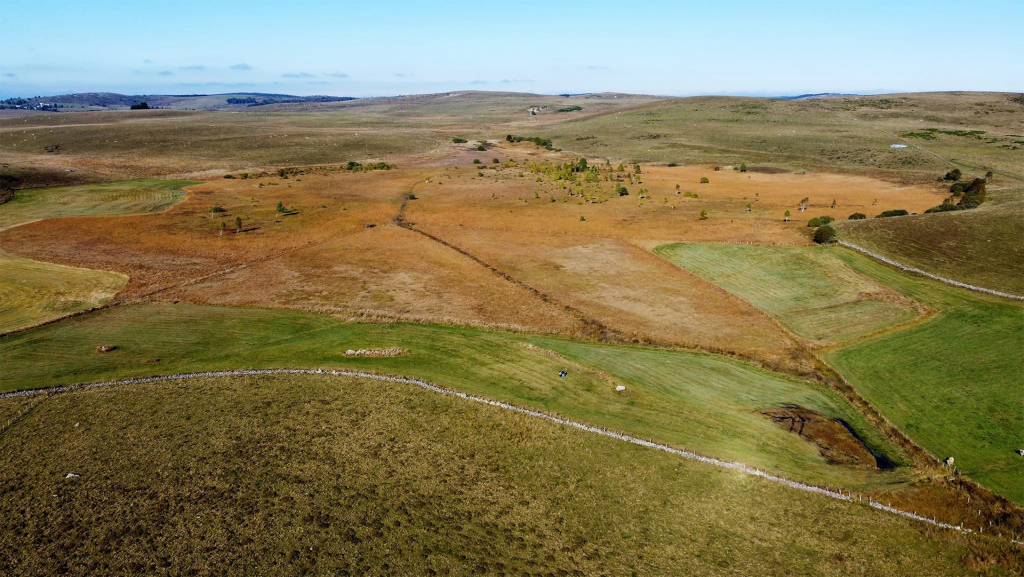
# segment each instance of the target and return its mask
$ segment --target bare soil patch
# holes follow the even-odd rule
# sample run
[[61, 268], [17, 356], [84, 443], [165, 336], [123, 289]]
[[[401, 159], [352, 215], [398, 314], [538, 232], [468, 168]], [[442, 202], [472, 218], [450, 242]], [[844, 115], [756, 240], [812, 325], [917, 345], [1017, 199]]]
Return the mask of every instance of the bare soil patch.
[[829, 463], [858, 467], [874, 468], [882, 466], [868, 448], [852, 431], [846, 423], [839, 419], [829, 418], [816, 411], [799, 407], [784, 407], [759, 411], [764, 415], [783, 428], [818, 446], [821, 454]]

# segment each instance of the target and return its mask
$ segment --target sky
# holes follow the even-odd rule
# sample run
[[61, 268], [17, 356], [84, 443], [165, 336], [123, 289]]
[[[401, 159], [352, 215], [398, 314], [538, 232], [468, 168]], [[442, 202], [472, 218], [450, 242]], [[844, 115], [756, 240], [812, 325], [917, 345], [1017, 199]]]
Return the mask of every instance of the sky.
[[105, 91], [132, 94], [171, 94], [265, 92], [302, 95], [377, 96], [469, 90], [510, 91], [550, 94], [610, 91], [678, 96], [704, 94], [787, 95], [828, 92], [865, 94], [955, 90], [1024, 92], [1024, 0], [867, 0], [666, 2], [652, 1], [362, 1], [105, 0], [54, 2], [0, 0], [0, 98]]

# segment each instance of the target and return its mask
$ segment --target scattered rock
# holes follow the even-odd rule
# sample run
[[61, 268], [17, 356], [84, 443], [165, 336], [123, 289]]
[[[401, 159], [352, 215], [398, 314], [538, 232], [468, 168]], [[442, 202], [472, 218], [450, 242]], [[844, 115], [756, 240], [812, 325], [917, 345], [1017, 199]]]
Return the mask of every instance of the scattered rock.
[[67, 479], [79, 478], [80, 476], [79, 474], [73, 473], [69, 473], [64, 477]]
[[117, 349], [117, 345], [99, 345], [96, 350], [97, 353], [107, 353]]
[[366, 229], [374, 228], [376, 225], [372, 223], [366, 223], [365, 226]]
[[627, 390], [625, 389], [627, 388], [623, 385], [618, 385], [615, 387], [615, 391], [620, 392]]
[[945, 460], [944, 462], [946, 466], [952, 466], [955, 462], [955, 458], [951, 456], [946, 459]]
[[386, 349], [362, 349], [356, 350], [350, 349], [345, 352], [345, 356], [352, 357], [391, 357], [404, 355], [409, 353], [409, 349], [397, 348], [390, 348]]

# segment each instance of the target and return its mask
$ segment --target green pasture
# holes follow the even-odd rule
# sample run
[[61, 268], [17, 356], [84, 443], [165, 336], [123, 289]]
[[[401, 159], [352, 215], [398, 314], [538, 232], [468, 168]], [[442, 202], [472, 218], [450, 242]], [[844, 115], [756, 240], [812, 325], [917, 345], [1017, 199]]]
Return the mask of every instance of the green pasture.
[[31, 326], [66, 315], [106, 304], [128, 281], [128, 277], [118, 273], [59, 265], [22, 258], [0, 253], [0, 334]]
[[971, 544], [956, 534], [929, 535], [913, 522], [860, 504], [836, 501], [656, 451], [408, 385], [344, 377], [275, 375], [255, 377], [206, 378], [85, 390], [46, 398], [0, 438], [0, 572], [7, 574], [57, 574], [520, 575], [964, 575]]
[[937, 310], [934, 316], [918, 325], [825, 353], [824, 359], [846, 377], [865, 397], [913, 439], [939, 458], [955, 457], [957, 467], [972, 478], [1016, 502], [1024, 504], [1024, 459], [1014, 451], [1024, 448], [1024, 303], [961, 289], [924, 278], [903, 273], [846, 249], [832, 249], [835, 255], [854, 270]]
[[[778, 472], [814, 483], [831, 483], [853, 489], [883, 486], [908, 481], [909, 470], [901, 466], [889, 471], [857, 469], [828, 464], [814, 445], [756, 414], [755, 410], [796, 404], [848, 422], [874, 451], [899, 465], [904, 458], [851, 407], [827, 388], [773, 374], [735, 360], [705, 354], [580, 343], [562, 339], [452, 327], [400, 324], [346, 324], [321, 315], [289, 311], [185, 305], [155, 304], [113, 308], [0, 339], [0, 391], [163, 374], [222, 369], [290, 367], [359, 369], [420, 378], [462, 391], [552, 413]], [[406, 356], [378, 358], [345, 357], [348, 348], [409, 348]], [[113, 353], [96, 353], [99, 345], [117, 346]], [[623, 393], [613, 390], [618, 383], [628, 387]], [[570, 372], [565, 379], [557, 375], [562, 368]]]
[[852, 270], [831, 251], [821, 247], [772, 247], [714, 244], [678, 243], [656, 248], [655, 252], [679, 266], [720, 286], [777, 318], [784, 326], [799, 336], [820, 342], [835, 343], [859, 337], [915, 318], [918, 311], [907, 305], [878, 299], [862, 298], [863, 293], [878, 292], [879, 286], [869, 279]]
[[156, 212], [167, 209], [186, 197], [180, 188], [200, 183], [197, 181], [150, 179], [133, 180], [58, 187], [18, 190], [12, 200], [0, 206], [0, 230], [21, 224], [47, 218], [81, 216], [102, 216]]

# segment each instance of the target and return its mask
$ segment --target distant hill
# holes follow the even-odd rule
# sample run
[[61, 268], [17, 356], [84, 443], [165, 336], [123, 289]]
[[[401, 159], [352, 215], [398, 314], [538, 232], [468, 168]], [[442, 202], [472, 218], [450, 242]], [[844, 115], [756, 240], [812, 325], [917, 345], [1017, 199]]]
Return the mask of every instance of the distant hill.
[[251, 93], [169, 95], [128, 95], [106, 92], [88, 92], [44, 97], [12, 98], [0, 101], [0, 109], [16, 109], [54, 111], [77, 111], [122, 110], [145, 101], [150, 108], [163, 109], [175, 109], [214, 110], [226, 108], [236, 108], [292, 103], [318, 103], [354, 100], [354, 97], [344, 97], [317, 95], [313, 96], [299, 96], [283, 94]]
[[822, 98], [841, 97], [860, 96], [857, 94], [835, 93], [816, 93], [814, 94], [805, 94], [793, 96], [783, 96], [778, 98], [785, 100], [809, 99], [814, 98]]

